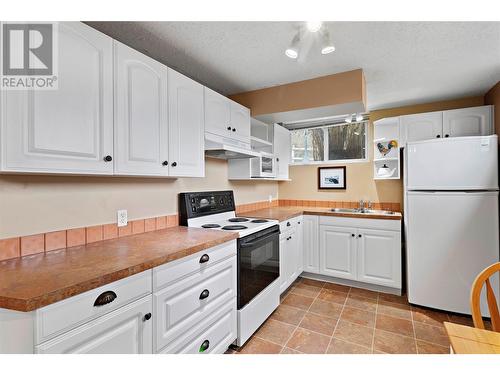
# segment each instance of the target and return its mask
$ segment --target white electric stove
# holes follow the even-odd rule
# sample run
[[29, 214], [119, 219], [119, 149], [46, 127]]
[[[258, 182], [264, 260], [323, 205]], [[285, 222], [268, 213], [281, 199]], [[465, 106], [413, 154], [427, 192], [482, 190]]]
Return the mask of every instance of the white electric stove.
[[215, 191], [213, 192], [202, 192], [180, 193], [179, 200], [180, 224], [188, 227], [203, 228], [209, 230], [228, 231], [238, 233], [237, 246], [237, 287], [238, 331], [237, 345], [243, 345], [279, 305], [279, 274], [280, 270], [279, 245], [279, 221], [241, 216], [237, 217], [235, 213], [235, 203], [232, 191]]

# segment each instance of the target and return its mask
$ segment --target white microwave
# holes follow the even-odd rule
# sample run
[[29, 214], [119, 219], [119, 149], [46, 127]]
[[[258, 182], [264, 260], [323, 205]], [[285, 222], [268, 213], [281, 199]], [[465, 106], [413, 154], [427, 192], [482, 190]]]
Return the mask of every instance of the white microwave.
[[262, 154], [259, 157], [251, 158], [251, 169], [252, 177], [261, 178], [272, 177], [276, 177], [276, 168], [275, 159], [272, 154]]

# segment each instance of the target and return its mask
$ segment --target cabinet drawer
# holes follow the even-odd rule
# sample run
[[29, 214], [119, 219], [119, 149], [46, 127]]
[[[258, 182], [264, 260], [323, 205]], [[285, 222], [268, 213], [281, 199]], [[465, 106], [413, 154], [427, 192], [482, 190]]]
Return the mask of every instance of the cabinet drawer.
[[283, 233], [284, 233], [289, 230], [296, 227], [298, 222], [301, 221], [302, 216], [299, 216], [280, 222], [280, 232]]
[[205, 354], [210, 353], [220, 354], [225, 352], [230, 344], [236, 339], [237, 331], [236, 298], [228, 302], [217, 311], [194, 327], [185, 334], [163, 350], [161, 353], [174, 353], [197, 354], [201, 353]]
[[[36, 320], [35, 343], [38, 344], [88, 321], [94, 319], [129, 303], [151, 293], [152, 275], [151, 269], [143, 272], [89, 291], [56, 303], [42, 308], [36, 311]], [[115, 293], [116, 297], [113, 301], [101, 306], [94, 306], [96, 299], [103, 293], [109, 291]]]
[[203, 274], [213, 265], [223, 260], [236, 255], [236, 240], [232, 240], [232, 241], [219, 245], [178, 260], [153, 269], [153, 291], [157, 291], [173, 283], [194, 273], [199, 273]]
[[360, 218], [337, 217], [332, 216], [319, 216], [319, 225], [327, 225], [358, 228], [377, 229], [397, 231], [401, 231], [401, 221], [399, 220], [376, 219]]
[[198, 322], [214, 312], [223, 304], [236, 297], [236, 255], [211, 267], [203, 273], [197, 273], [165, 288], [154, 294], [155, 326], [155, 349], [159, 350], [181, 335]]
[[121, 308], [42, 344], [35, 347], [35, 353], [46, 354], [118, 354], [152, 354], [152, 318], [145, 319], [146, 314], [151, 313], [152, 303], [151, 295], [131, 303]]

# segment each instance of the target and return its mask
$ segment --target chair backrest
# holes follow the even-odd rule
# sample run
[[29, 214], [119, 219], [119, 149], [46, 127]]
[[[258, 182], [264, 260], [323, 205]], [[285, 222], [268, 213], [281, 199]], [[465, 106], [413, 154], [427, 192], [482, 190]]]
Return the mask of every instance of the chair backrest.
[[476, 278], [473, 284], [471, 292], [471, 306], [473, 322], [476, 328], [484, 329], [484, 325], [481, 312], [480, 305], [481, 292], [485, 283], [486, 285], [486, 296], [492, 324], [492, 330], [496, 332], [500, 332], [500, 317], [498, 305], [489, 278], [497, 272], [500, 272], [500, 262], [492, 265], [483, 270]]

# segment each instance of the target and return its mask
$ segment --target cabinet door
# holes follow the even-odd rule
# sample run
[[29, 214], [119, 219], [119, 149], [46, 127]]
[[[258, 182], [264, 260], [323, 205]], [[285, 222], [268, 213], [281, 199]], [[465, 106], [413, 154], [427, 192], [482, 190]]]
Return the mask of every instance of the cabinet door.
[[356, 280], [357, 276], [356, 269], [356, 228], [339, 227], [326, 225], [320, 225], [320, 274], [347, 279]]
[[449, 137], [471, 136], [492, 135], [492, 106], [483, 106], [479, 107], [465, 108], [446, 111], [443, 112], [443, 137]]
[[287, 241], [287, 235], [288, 234], [284, 233], [280, 235], [280, 246], [279, 250], [280, 254], [280, 293], [283, 293], [287, 289], [288, 285], [288, 277], [290, 273], [289, 265], [288, 252], [289, 246], [288, 248], [289, 241]]
[[111, 38], [81, 23], [60, 22], [58, 28], [58, 89], [50, 90], [3, 91], [1, 104], [2, 146], [3, 151], [2, 170], [14, 172], [87, 174], [113, 174], [113, 162], [103, 160], [107, 156], [113, 156], [113, 47]]
[[303, 271], [308, 272], [315, 273], [319, 273], [319, 217], [310, 215], [304, 215], [302, 220], [303, 232], [302, 250], [303, 254]]
[[290, 131], [280, 125], [274, 124], [274, 151], [276, 159], [277, 173], [277, 178], [282, 179], [289, 179], [290, 150], [291, 138]]
[[115, 71], [115, 174], [128, 175], [139, 175], [168, 176], [168, 166], [161, 164], [168, 159], [168, 130], [167, 67], [160, 63], [132, 49], [125, 45], [114, 41]]
[[169, 131], [169, 176], [196, 177], [204, 177], [204, 98], [202, 85], [169, 68], [168, 73]]
[[403, 142], [408, 142], [432, 139], [435, 138], [439, 138], [442, 136], [443, 114], [442, 112], [430, 112], [432, 113], [427, 113], [412, 115], [402, 116], [401, 121], [402, 131], [404, 135]]
[[302, 216], [298, 218], [296, 230], [296, 262], [297, 278], [303, 271], [304, 266], [303, 245], [304, 241], [303, 230], [304, 225], [303, 224], [303, 218]]
[[231, 131], [231, 136], [241, 141], [246, 143], [250, 143], [250, 131], [251, 133], [250, 124], [250, 110], [247, 108], [235, 102], [230, 101], [231, 123], [232, 128]]
[[35, 353], [48, 354], [152, 354], [152, 317], [147, 315], [152, 312], [152, 297], [150, 295], [114, 311], [40, 345], [35, 348]]
[[287, 250], [288, 254], [286, 254], [289, 266], [288, 267], [289, 272], [288, 273], [288, 287], [296, 280], [299, 275], [298, 262], [298, 235], [296, 227], [289, 231], [287, 236], [288, 246]]
[[228, 137], [231, 135], [232, 130], [231, 123], [230, 102], [228, 98], [214, 91], [204, 87], [205, 118], [205, 131], [210, 133]]
[[359, 229], [357, 238], [358, 244], [358, 281], [374, 284], [382, 285], [395, 288], [401, 288], [401, 240], [399, 232], [363, 229]]

